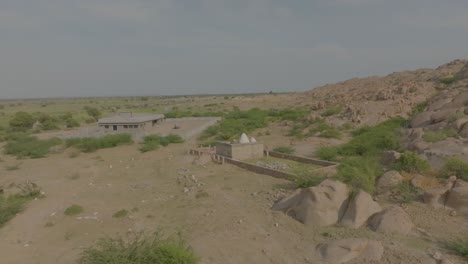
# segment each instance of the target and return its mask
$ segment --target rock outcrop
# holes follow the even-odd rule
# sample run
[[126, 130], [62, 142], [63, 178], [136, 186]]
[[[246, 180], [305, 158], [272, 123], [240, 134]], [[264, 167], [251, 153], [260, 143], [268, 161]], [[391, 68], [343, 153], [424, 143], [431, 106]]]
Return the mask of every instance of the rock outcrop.
[[468, 186], [461, 186], [459, 187], [455, 187], [450, 190], [447, 194], [447, 199], [445, 205], [447, 207], [453, 209], [457, 211], [457, 214], [464, 215], [468, 216]]
[[377, 241], [362, 239], [350, 238], [352, 239], [346, 239], [331, 241], [327, 243], [323, 244], [319, 244], [316, 248], [317, 253], [322, 263], [331, 263], [336, 264], [345, 263], [352, 260], [359, 260], [364, 262], [371, 261], [380, 261], [383, 255], [384, 249], [381, 243]]
[[403, 177], [396, 171], [388, 171], [378, 178], [376, 185], [378, 193], [383, 193], [390, 190], [395, 187], [403, 181]]
[[406, 235], [411, 231], [414, 225], [407, 213], [399, 206], [392, 206], [385, 209], [381, 212], [373, 216], [369, 221], [369, 226], [373, 231], [385, 233], [396, 233]]
[[307, 225], [320, 226], [327, 226], [335, 224], [339, 221], [344, 214], [348, 203], [348, 199], [350, 191], [346, 184], [334, 180], [326, 179], [317, 186], [303, 189], [298, 189], [291, 195], [282, 199], [273, 206], [273, 210], [280, 210], [291, 216], [297, 220]]
[[351, 200], [345, 213], [339, 224], [345, 227], [355, 228], [359, 228], [367, 222], [368, 218], [377, 213], [381, 211], [382, 209], [379, 204], [372, 199], [371, 195], [361, 190], [351, 199]]

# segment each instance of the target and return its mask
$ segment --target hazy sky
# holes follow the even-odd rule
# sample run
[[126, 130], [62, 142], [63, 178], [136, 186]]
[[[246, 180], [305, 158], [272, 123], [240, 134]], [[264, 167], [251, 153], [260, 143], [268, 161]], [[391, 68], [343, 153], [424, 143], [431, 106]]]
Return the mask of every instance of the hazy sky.
[[153, 0], [0, 0], [0, 98], [23, 97], [135, 95], [262, 92], [275, 91], [299, 91], [357, 76], [382, 75], [397, 71], [422, 67], [434, 67], [458, 58], [466, 58], [468, 51], [468, 0]]

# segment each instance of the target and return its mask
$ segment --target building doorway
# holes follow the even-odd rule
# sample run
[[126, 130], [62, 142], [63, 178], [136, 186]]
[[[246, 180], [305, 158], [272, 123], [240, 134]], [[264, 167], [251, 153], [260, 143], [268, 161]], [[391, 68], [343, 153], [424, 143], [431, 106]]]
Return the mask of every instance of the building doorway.
[[117, 125], [113, 125], [113, 131], [117, 131]]

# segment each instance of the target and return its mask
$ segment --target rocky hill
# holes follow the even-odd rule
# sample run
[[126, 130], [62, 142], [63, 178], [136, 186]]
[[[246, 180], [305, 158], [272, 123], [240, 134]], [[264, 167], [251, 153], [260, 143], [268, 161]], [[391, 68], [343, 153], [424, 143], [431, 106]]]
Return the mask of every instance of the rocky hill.
[[333, 123], [340, 124], [351, 122], [357, 125], [378, 123], [389, 118], [399, 116], [410, 117], [414, 108], [432, 98], [446, 98], [445, 102], [457, 95], [457, 91], [465, 88], [468, 76], [468, 60], [456, 60], [435, 69], [421, 69], [413, 71], [396, 72], [384, 77], [357, 78], [316, 88], [306, 92], [296, 99], [296, 105], [309, 106], [313, 111], [313, 115], [323, 115], [327, 109], [339, 109], [338, 114], [328, 117]]

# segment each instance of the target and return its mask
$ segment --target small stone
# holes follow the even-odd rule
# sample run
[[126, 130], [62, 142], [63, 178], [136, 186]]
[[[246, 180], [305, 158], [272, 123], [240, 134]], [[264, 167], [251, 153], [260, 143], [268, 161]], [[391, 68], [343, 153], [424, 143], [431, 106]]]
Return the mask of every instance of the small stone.
[[277, 223], [274, 224], [275, 227], [279, 227], [279, 224]]
[[244, 222], [240, 219], [239, 221], [238, 219], [238, 223], [241, 224]]
[[450, 214], [448, 215], [452, 216], [456, 216], [457, 214], [458, 213], [454, 210], [450, 211]]
[[437, 251], [433, 253], [432, 256], [435, 260], [440, 261], [441, 261], [443, 257], [441, 252], [439, 251]]
[[190, 191], [190, 189], [186, 187], [184, 187], [184, 193], [186, 193]]

